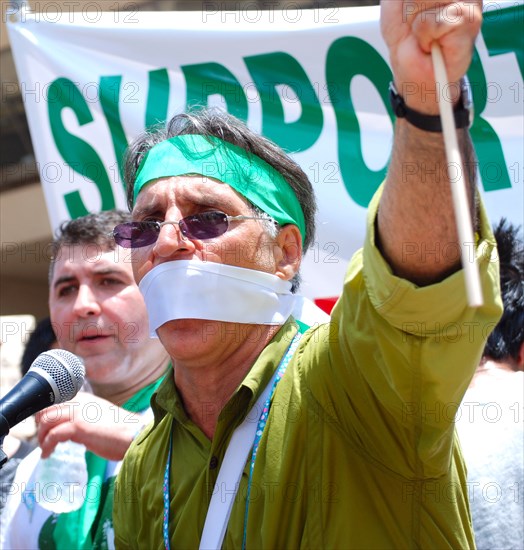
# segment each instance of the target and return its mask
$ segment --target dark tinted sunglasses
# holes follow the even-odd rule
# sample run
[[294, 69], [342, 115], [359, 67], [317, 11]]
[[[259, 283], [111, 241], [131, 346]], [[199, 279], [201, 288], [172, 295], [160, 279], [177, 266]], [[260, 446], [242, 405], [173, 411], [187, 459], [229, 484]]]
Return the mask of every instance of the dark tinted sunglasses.
[[215, 238], [223, 234], [229, 229], [229, 225], [231, 221], [254, 220], [265, 220], [269, 219], [265, 217], [245, 216], [229, 216], [220, 211], [210, 211], [186, 217], [178, 221], [165, 221], [161, 222], [155, 221], [129, 222], [118, 225], [115, 227], [112, 234], [117, 244], [126, 248], [138, 248], [154, 244], [157, 240], [162, 226], [170, 224], [173, 225], [178, 225], [182, 235], [190, 239], [203, 240]]

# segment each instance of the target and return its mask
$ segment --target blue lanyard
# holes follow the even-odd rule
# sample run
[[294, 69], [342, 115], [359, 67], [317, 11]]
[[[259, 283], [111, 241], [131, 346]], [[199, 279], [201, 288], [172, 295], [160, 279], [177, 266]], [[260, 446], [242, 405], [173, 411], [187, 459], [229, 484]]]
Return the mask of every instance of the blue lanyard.
[[163, 535], [165, 547], [166, 550], [170, 550], [169, 529], [170, 494], [170, 477], [173, 431], [173, 425], [172, 423], [169, 444], [169, 448], [166, 466], [164, 474], [163, 489], [163, 502], [164, 506], [163, 515]]
[[[245, 549], [249, 503], [253, 472], [259, 443], [266, 425], [271, 405], [271, 401], [278, 383], [284, 374], [291, 358], [298, 345], [302, 335], [299, 331], [294, 337], [285, 355], [281, 361], [269, 396], [264, 405], [259, 419], [254, 441], [252, 454], [250, 464], [246, 502], [242, 548]], [[163, 502], [164, 506], [163, 515], [163, 534], [165, 549], [170, 550], [169, 527], [170, 497], [170, 476], [173, 438], [173, 425], [172, 425], [169, 442], [169, 447], [163, 483]]]

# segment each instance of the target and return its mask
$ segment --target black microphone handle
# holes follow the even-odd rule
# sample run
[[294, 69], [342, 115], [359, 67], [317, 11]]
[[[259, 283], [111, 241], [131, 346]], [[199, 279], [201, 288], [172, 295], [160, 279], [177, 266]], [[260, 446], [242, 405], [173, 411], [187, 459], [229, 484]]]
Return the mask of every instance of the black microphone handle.
[[55, 394], [49, 382], [42, 376], [35, 372], [28, 371], [21, 381], [6, 394], [0, 401], [0, 438], [6, 435], [12, 427], [39, 411], [54, 404], [55, 400]]

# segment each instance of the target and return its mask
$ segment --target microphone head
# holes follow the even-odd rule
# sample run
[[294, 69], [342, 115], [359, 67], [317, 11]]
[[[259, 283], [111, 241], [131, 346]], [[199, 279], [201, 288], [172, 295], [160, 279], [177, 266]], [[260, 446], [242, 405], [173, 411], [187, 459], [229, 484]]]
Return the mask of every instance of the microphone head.
[[78, 392], [84, 383], [85, 375], [85, 368], [83, 363], [79, 357], [70, 352], [60, 349], [54, 349], [41, 353], [32, 364], [28, 372], [35, 372], [45, 377], [52, 387], [55, 397], [54, 403], [57, 404], [71, 400]]

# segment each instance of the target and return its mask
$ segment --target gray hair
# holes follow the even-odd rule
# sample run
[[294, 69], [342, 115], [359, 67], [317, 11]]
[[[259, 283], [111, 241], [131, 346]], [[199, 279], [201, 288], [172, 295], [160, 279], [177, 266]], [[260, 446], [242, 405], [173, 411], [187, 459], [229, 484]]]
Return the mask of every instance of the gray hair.
[[[135, 139], [126, 152], [124, 167], [124, 180], [126, 185], [127, 205], [132, 211], [134, 186], [137, 171], [141, 161], [147, 152], [158, 143], [179, 135], [194, 134], [217, 137], [238, 146], [262, 159], [281, 174], [293, 190], [303, 211], [305, 222], [304, 254], [314, 240], [315, 228], [316, 202], [313, 188], [307, 176], [299, 165], [276, 144], [252, 131], [239, 119], [219, 109], [209, 109], [200, 108], [176, 115], [165, 125], [151, 127]], [[300, 276], [297, 272], [292, 281], [292, 291], [296, 292], [300, 283]], [[260, 209], [252, 205], [256, 214], [260, 213]]]

